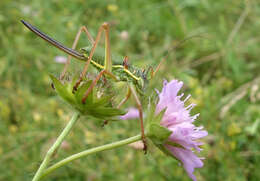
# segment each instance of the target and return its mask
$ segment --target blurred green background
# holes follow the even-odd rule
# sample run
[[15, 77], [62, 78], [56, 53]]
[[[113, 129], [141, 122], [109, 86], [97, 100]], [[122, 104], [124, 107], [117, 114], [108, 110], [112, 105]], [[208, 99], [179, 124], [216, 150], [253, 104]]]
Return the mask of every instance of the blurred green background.
[[[73, 112], [70, 107], [62, 102], [51, 88], [48, 73], [59, 74], [63, 66], [54, 62], [55, 56], [64, 54], [37, 37], [20, 23], [20, 19], [26, 20], [45, 32], [71, 47], [75, 35], [81, 25], [86, 25], [95, 37], [98, 28], [105, 20], [111, 23], [111, 36], [112, 52], [128, 55], [133, 65], [140, 66], [150, 65], [156, 66], [169, 49], [185, 38], [196, 35], [200, 35], [187, 41], [175, 51], [171, 51], [167, 60], [163, 65], [153, 86], [160, 90], [163, 78], [170, 80], [174, 78], [184, 81], [185, 86], [182, 90], [187, 94], [192, 94], [192, 101], [198, 104], [193, 113], [201, 112], [195, 125], [204, 125], [210, 134], [205, 140], [204, 150], [200, 155], [206, 158], [204, 167], [195, 171], [198, 180], [222, 180], [231, 181], [260, 180], [260, 139], [259, 129], [260, 115], [260, 60], [260, 3], [256, 0], [247, 1], [239, 0], [187, 0], [165, 1], [155, 0], [145, 1], [85, 0], [46, 1], [34, 0], [30, 1], [22, 0], [13, 1], [7, 0], [0, 0], [0, 181], [30, 180], [39, 165], [43, 155], [70, 118]], [[51, 174], [46, 180], [94, 181], [99, 180], [141, 180], [145, 181], [180, 180], [190, 180], [182, 167], [172, 158], [167, 157], [151, 144], [148, 155], [144, 155], [142, 151], [127, 147], [100, 153], [75, 161]], [[110, 124], [104, 128], [92, 121], [82, 117], [60, 150], [56, 160], [85, 149], [131, 136], [139, 133], [139, 124], [135, 121], [124, 121]], [[81, 63], [73, 60], [71, 71], [80, 71]], [[78, 47], [86, 46], [87, 40], [83, 35]]]

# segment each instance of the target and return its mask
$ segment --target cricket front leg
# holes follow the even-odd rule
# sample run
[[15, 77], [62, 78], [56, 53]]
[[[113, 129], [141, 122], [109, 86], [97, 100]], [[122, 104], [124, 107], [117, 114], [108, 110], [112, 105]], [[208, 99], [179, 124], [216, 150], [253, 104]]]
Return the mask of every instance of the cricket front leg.
[[[82, 32], [86, 32], [85, 33], [87, 36], [89, 40], [92, 44], [94, 43], [94, 39], [93, 38], [89, 32], [86, 26], [82, 26], [78, 31], [73, 42], [72, 49], [75, 49], [78, 43], [80, 36]], [[64, 77], [68, 69], [70, 62], [70, 61], [72, 57], [70, 54], [67, 59], [64, 67], [63, 70], [60, 75], [59, 79], [62, 80], [63, 80]]]
[[141, 133], [142, 139], [144, 146], [143, 151], [144, 149], [145, 155], [147, 152], [147, 144], [144, 131], [144, 127], [143, 114], [142, 106], [137, 94], [137, 93], [134, 86], [131, 84], [130, 83], [129, 87], [133, 95], [135, 102], [136, 100], [137, 107], [139, 111], [140, 125], [141, 129]]
[[87, 61], [86, 62], [82, 72], [81, 73], [80, 77], [77, 81], [73, 88], [73, 92], [75, 92], [83, 79], [87, 72], [88, 68], [88, 67], [93, 56], [98, 43], [101, 37], [102, 31], [108, 29], [108, 23], [103, 23], [100, 27], [98, 31], [98, 33], [96, 39], [93, 44], [93, 46], [91, 50]]

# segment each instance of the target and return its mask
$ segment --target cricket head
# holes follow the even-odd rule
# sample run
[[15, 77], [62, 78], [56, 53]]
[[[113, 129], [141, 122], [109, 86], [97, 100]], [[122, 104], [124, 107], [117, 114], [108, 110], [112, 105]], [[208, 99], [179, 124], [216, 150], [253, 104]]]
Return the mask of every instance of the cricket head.
[[[94, 55], [92, 58], [92, 60], [93, 60], [98, 63], [101, 64], [103, 64], [104, 59], [105, 61], [105, 56], [103, 48], [99, 47], [96, 47]], [[87, 47], [80, 48], [80, 52], [86, 57], [89, 57], [91, 51], [93, 47], [94, 46], [85, 46]]]
[[89, 56], [90, 52], [92, 47], [91, 46], [87, 46], [87, 47], [80, 48], [80, 52], [83, 53], [84, 56], [87, 57]]

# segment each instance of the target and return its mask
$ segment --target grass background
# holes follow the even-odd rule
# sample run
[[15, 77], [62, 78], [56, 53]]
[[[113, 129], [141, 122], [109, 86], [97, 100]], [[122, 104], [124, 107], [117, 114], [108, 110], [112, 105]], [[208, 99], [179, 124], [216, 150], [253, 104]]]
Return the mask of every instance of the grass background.
[[[65, 55], [58, 50], [49, 46], [29, 31], [20, 22], [20, 18], [28, 21], [65, 44], [71, 46], [75, 35], [81, 25], [86, 25], [94, 36], [98, 28], [105, 20], [111, 23], [111, 36], [112, 52], [116, 52], [130, 57], [131, 63], [137, 66], [157, 65], [167, 50], [185, 38], [198, 34], [200, 38], [192, 38], [175, 51], [172, 51], [158, 74], [157, 81], [151, 85], [160, 90], [163, 78], [170, 80], [174, 78], [184, 81], [185, 85], [183, 90], [186, 94], [192, 94], [192, 99], [197, 105], [193, 112], [201, 115], [196, 122], [197, 125], [204, 125], [209, 132], [202, 156], [206, 157], [204, 167], [195, 171], [198, 180], [224, 180], [231, 181], [260, 180], [260, 174], [260, 145], [259, 125], [260, 119], [260, 77], [259, 73], [260, 67], [259, 55], [260, 45], [260, 3], [256, 0], [217, 0], [183, 0], [169, 1], [155, 0], [145, 1], [85, 0], [45, 1], [33, 0], [29, 1], [23, 0], [14, 1], [6, 0], [0, 0], [0, 180], [30, 180], [35, 172], [47, 149], [72, 115], [72, 110], [60, 100], [51, 88], [48, 73], [58, 74], [62, 69], [62, 65], [54, 62], [54, 56]], [[54, 172], [45, 180], [69, 180], [73, 181], [116, 180], [190, 180], [183, 168], [174, 160], [165, 156], [155, 146], [150, 145], [148, 154], [126, 147], [101, 153], [76, 161]], [[137, 121], [114, 123], [102, 128], [95, 122], [81, 118], [61, 149], [56, 159], [58, 160], [70, 154], [95, 146], [121, 139], [136, 134], [139, 130]], [[71, 69], [79, 71], [80, 63], [75, 60]], [[86, 46], [87, 38], [82, 38], [78, 47]], [[127, 33], [128, 39], [121, 35]]]

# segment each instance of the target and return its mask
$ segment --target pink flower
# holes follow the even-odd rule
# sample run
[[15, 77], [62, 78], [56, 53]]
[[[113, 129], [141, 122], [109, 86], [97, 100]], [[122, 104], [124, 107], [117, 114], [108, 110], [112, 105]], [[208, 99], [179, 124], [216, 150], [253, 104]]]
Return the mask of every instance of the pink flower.
[[166, 108], [166, 110], [160, 123], [160, 125], [166, 128], [172, 132], [167, 141], [163, 146], [176, 158], [181, 161], [184, 168], [188, 174], [191, 179], [195, 181], [197, 179], [193, 174], [195, 168], [199, 168], [203, 167], [202, 158], [197, 157], [194, 153], [195, 149], [198, 153], [202, 150], [199, 146], [204, 144], [197, 139], [199, 139], [207, 135], [207, 131], [203, 130], [202, 131], [203, 127], [196, 127], [193, 123], [199, 114], [192, 116], [190, 114], [190, 110], [196, 105], [192, 104], [186, 107], [185, 107], [184, 103], [189, 99], [190, 95], [189, 95], [183, 100], [181, 100], [184, 94], [177, 95], [179, 91], [183, 85], [183, 82], [175, 80], [173, 80], [170, 82], [164, 81], [164, 85], [160, 94], [158, 91], [159, 97], [159, 101], [156, 107], [156, 112], [157, 114]]
[[125, 115], [121, 116], [120, 115], [120, 119], [124, 120], [135, 119], [139, 117], [139, 113], [138, 109], [132, 107], [130, 108], [129, 108], [127, 113]]

